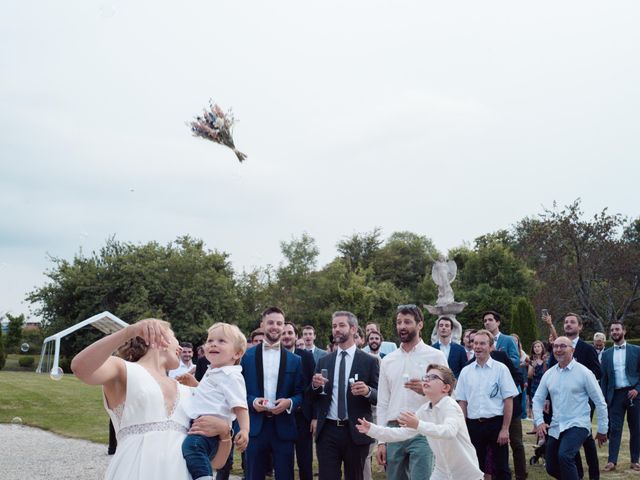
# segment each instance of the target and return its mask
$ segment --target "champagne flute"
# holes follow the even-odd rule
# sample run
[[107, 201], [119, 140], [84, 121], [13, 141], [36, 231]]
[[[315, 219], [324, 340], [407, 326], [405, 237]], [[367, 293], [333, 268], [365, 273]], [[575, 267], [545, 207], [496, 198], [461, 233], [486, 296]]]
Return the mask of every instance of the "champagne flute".
[[[328, 369], [321, 369], [321, 375], [323, 378], [328, 380]], [[320, 394], [321, 395], [327, 395], [327, 393], [325, 391], [325, 384], [322, 385], [322, 390]]]

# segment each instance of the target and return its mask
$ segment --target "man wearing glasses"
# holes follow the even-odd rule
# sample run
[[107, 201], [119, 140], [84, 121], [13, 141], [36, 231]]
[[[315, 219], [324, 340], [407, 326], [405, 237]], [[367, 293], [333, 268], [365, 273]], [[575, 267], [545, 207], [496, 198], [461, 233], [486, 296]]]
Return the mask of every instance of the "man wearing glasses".
[[[416, 305], [410, 304], [398, 306], [396, 317], [396, 330], [401, 343], [400, 348], [386, 355], [381, 362], [378, 390], [377, 421], [381, 426], [399, 427], [398, 418], [402, 412], [416, 412], [427, 400], [423, 393], [422, 383], [421, 379], [426, 372], [427, 365], [435, 364], [447, 366], [447, 360], [441, 351], [425, 344], [419, 336], [424, 324], [423, 312]], [[433, 468], [433, 455], [425, 437], [421, 435], [406, 440], [387, 443], [379, 442], [376, 454], [379, 465], [386, 465], [387, 478], [397, 480], [405, 480], [423, 478], [430, 478]]]
[[[571, 339], [563, 336], [556, 339], [553, 345], [553, 353], [558, 363], [544, 373], [533, 400], [534, 423], [539, 439], [548, 434], [545, 457], [547, 473], [556, 479], [575, 480], [579, 478], [576, 456], [586, 439], [591, 436], [591, 420], [589, 398], [595, 404], [598, 420], [598, 432], [596, 436], [599, 445], [605, 444], [607, 437], [608, 424], [607, 407], [600, 386], [591, 371], [573, 358], [575, 348]], [[548, 394], [552, 398], [553, 414], [550, 425], [543, 421], [543, 407]]]
[[494, 341], [493, 335], [488, 330], [478, 330], [473, 340], [475, 360], [461, 370], [455, 393], [467, 421], [467, 425], [471, 441], [475, 448], [480, 468], [484, 473], [487, 450], [492, 450], [495, 467], [494, 479], [498, 480], [511, 480], [508, 458], [509, 427], [513, 410], [513, 397], [518, 396], [518, 390], [507, 367], [491, 358], [490, 354]]

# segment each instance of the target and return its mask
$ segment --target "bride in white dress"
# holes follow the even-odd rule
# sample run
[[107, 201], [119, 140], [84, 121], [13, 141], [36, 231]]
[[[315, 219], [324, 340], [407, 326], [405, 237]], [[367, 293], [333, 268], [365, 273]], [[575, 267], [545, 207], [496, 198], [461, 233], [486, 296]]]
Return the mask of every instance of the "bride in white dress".
[[[176, 480], [191, 480], [181, 451], [181, 446], [189, 427], [190, 420], [185, 413], [182, 405], [191, 395], [191, 389], [178, 383], [166, 375], [167, 371], [178, 367], [181, 350], [168, 322], [148, 318], [97, 341], [78, 354], [72, 361], [71, 368], [80, 381], [93, 385], [102, 385], [105, 407], [114, 425], [118, 441], [118, 447], [105, 475], [105, 479]], [[229, 426], [223, 421], [214, 417], [202, 417], [192, 426], [192, 433], [229, 438]], [[220, 442], [220, 448], [230, 448], [230, 442]], [[117, 350], [119, 357], [111, 355]]]

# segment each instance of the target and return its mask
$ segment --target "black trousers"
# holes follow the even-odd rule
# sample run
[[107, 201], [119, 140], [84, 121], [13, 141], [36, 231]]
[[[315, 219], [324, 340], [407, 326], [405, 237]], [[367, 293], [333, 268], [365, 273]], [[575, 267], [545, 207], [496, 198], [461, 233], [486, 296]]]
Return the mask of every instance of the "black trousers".
[[319, 480], [338, 480], [342, 477], [341, 468], [344, 464], [344, 478], [350, 480], [362, 480], [365, 461], [368, 454], [370, 444], [358, 445], [352, 442], [348, 424], [344, 421], [343, 426], [338, 426], [333, 422], [327, 419], [318, 438], [316, 446], [319, 469]]
[[504, 445], [498, 445], [497, 440], [503, 421], [503, 416], [498, 416], [488, 419], [481, 420], [467, 419], [467, 426], [472, 444], [475, 447], [480, 469], [484, 472], [487, 450], [492, 449], [495, 466], [495, 474], [492, 476], [497, 480], [511, 480], [511, 471], [509, 465], [509, 454], [508, 443]]
[[296, 412], [296, 417], [297, 437], [295, 445], [295, 452], [299, 475], [299, 480], [313, 480], [313, 471], [312, 467], [313, 459], [313, 437], [310, 431], [310, 423], [306, 418], [302, 412]]

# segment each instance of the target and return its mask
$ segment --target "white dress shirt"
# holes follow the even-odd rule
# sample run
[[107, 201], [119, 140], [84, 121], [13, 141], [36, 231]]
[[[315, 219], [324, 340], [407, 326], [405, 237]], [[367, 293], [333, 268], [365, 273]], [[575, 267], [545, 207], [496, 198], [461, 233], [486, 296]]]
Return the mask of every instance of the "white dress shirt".
[[589, 398], [594, 402], [597, 411], [598, 423], [598, 433], [606, 434], [608, 430], [608, 418], [607, 407], [600, 387], [593, 373], [586, 367], [573, 359], [564, 369], [557, 364], [547, 370], [543, 376], [533, 399], [533, 405], [534, 425], [537, 426], [543, 423], [543, 409], [545, 401], [550, 394], [553, 407], [553, 416], [547, 433], [557, 439], [562, 432], [573, 427], [580, 427], [591, 431], [591, 410], [588, 402]]
[[626, 374], [626, 341], [621, 346], [624, 348], [618, 348], [618, 346], [614, 344], [613, 351], [613, 356], [614, 382], [615, 389], [617, 389], [631, 386]]
[[271, 407], [275, 404], [277, 392], [277, 386], [280, 363], [280, 349], [265, 349], [263, 344], [263, 376], [264, 398], [268, 400]]
[[461, 408], [453, 398], [445, 396], [433, 408], [431, 402], [422, 405], [415, 414], [420, 420], [417, 429], [385, 427], [372, 424], [368, 435], [382, 442], [397, 442], [406, 440], [420, 434], [425, 435], [435, 457], [435, 465], [430, 480], [480, 480], [485, 476], [479, 468], [476, 451], [470, 440], [463, 413]]
[[[348, 353], [345, 357], [345, 394], [350, 387], [349, 384], [349, 377], [353, 363], [355, 353], [357, 348], [355, 344], [345, 350], [337, 348], [337, 353], [334, 371], [331, 403], [327, 414], [327, 418], [333, 420], [339, 420], [338, 415], [338, 405], [339, 373], [339, 368], [342, 357], [341, 352], [345, 351]], [[345, 407], [346, 405], [346, 397], [345, 399]]]
[[194, 373], [196, 366], [191, 362], [188, 364], [184, 364], [180, 359], [180, 364], [178, 368], [177, 369], [171, 370], [168, 372], [168, 376], [172, 378], [174, 378], [180, 375], [187, 373]]
[[463, 368], [460, 374], [455, 391], [457, 400], [467, 401], [467, 415], [468, 419], [489, 418], [504, 415], [504, 400], [518, 395], [518, 390], [507, 367], [503, 364], [490, 357], [482, 368], [476, 361]]
[[421, 378], [426, 372], [427, 365], [436, 364], [448, 366], [447, 359], [441, 351], [425, 344], [421, 339], [418, 344], [410, 351], [406, 352], [402, 346], [396, 350], [388, 354], [382, 359], [379, 376], [377, 410], [377, 420], [380, 425], [385, 425], [390, 421], [396, 420], [399, 414], [405, 411], [415, 412], [427, 401], [426, 397], [404, 387], [406, 375], [411, 379]]
[[448, 358], [450, 350], [450, 343], [444, 344], [439, 338], [439, 350], [446, 356], [444, 357], [448, 359]]
[[247, 409], [247, 393], [241, 365], [231, 365], [218, 368], [208, 368], [198, 387], [194, 389], [192, 397], [186, 402], [185, 410], [190, 418], [195, 419], [203, 415], [215, 415], [231, 422], [237, 418], [232, 409], [238, 407]]

